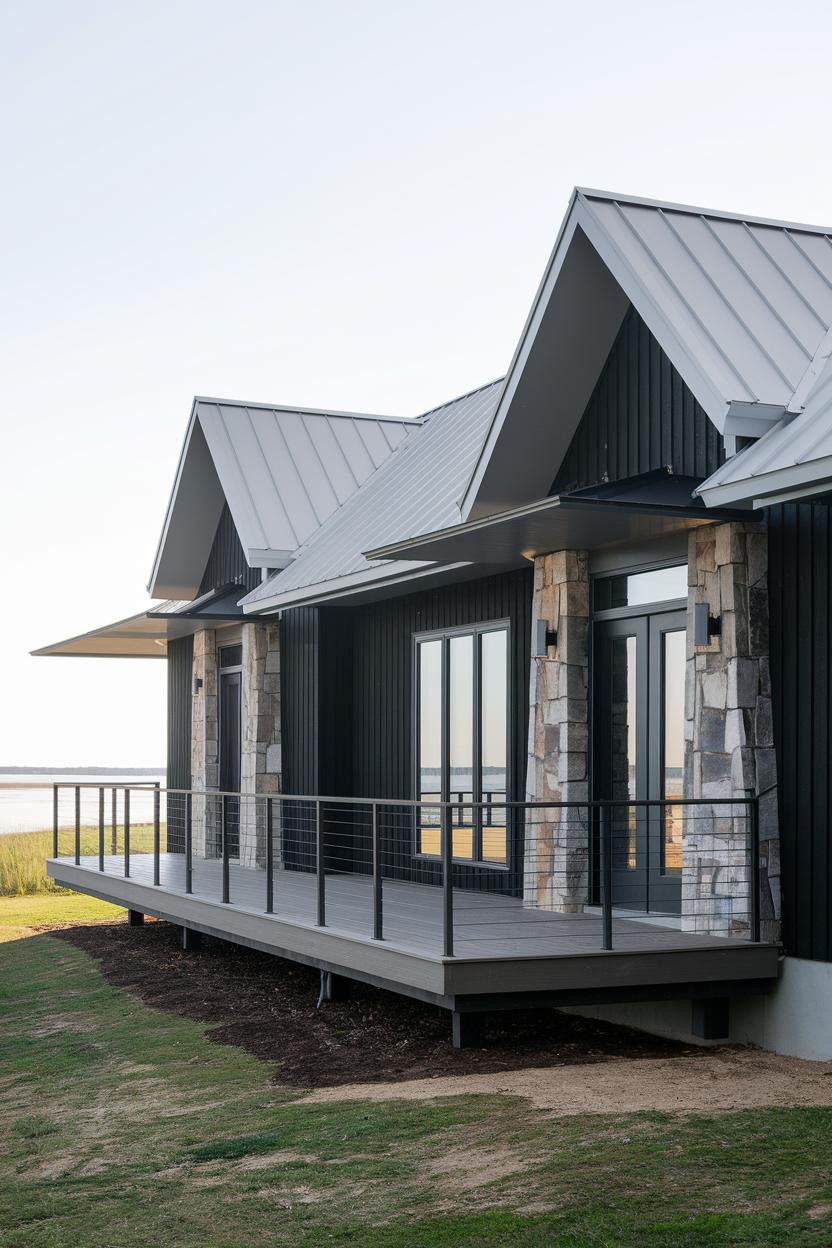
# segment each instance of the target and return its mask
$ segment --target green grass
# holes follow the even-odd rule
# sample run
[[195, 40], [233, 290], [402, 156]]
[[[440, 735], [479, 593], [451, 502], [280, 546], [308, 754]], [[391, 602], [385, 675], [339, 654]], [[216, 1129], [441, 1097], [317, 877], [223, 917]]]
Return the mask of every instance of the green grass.
[[821, 1248], [832, 1240], [832, 1137], [831, 1111], [808, 1107], [687, 1117], [653, 1113], [555, 1118], [506, 1096], [463, 1096], [429, 1101], [304, 1103], [272, 1084], [270, 1067], [239, 1050], [209, 1043], [204, 1026], [147, 1008], [108, 984], [85, 953], [53, 937], [38, 935], [4, 944], [0, 961], [0, 1238], [5, 1248], [146, 1248], [247, 1248], [250, 1244], [376, 1248], [491, 1248], [497, 1246], [576, 1248]]
[[[23, 896], [63, 892], [46, 873], [45, 860], [53, 855], [53, 835], [51, 831], [35, 831], [0, 835], [0, 896]], [[152, 824], [137, 824], [130, 829], [131, 853], [152, 853]], [[80, 851], [82, 855], [97, 855], [99, 847], [98, 827], [82, 826], [80, 830]], [[114, 839], [109, 826], [105, 833], [105, 853], [124, 853], [123, 826], [118, 826]], [[72, 855], [75, 851], [75, 828], [62, 827], [59, 831], [59, 854]], [[165, 825], [161, 827], [161, 845], [165, 845]]]
[[32, 930], [83, 923], [99, 923], [123, 919], [127, 913], [124, 909], [102, 900], [66, 890], [53, 890], [44, 894], [17, 896], [0, 896], [0, 943], [30, 934]]

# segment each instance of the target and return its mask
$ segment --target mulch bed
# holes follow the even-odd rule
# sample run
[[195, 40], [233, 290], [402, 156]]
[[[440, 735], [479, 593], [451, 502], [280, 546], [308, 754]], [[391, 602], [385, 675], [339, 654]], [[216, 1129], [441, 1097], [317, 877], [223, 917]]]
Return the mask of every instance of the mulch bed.
[[650, 1058], [697, 1050], [615, 1026], [546, 1009], [494, 1013], [487, 1018], [484, 1047], [453, 1052], [450, 1040], [450, 1015], [437, 1007], [354, 982], [348, 1000], [316, 1008], [320, 979], [317, 970], [207, 936], [201, 952], [184, 953], [179, 946], [180, 929], [167, 923], [147, 921], [144, 927], [110, 924], [72, 927], [52, 932], [95, 957], [106, 979], [149, 1005], [209, 1024], [209, 1038], [218, 1043], [234, 1045], [276, 1066], [275, 1083], [309, 1089], [346, 1083], [412, 1079], [440, 1075], [492, 1072], [622, 1058]]

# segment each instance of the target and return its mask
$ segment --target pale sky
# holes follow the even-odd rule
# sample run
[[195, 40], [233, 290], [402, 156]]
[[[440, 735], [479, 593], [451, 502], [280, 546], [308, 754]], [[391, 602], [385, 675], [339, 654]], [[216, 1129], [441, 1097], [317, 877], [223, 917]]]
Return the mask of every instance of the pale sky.
[[510, 358], [574, 183], [816, 223], [832, 223], [830, 9], [825, 3], [679, 3], [397, 2], [129, 0], [5, 0], [0, 11], [3, 257], [0, 302], [3, 587], [0, 764], [152, 766], [164, 759], [164, 662], [29, 658], [28, 650], [139, 611], [193, 394], [411, 415], [501, 374]]

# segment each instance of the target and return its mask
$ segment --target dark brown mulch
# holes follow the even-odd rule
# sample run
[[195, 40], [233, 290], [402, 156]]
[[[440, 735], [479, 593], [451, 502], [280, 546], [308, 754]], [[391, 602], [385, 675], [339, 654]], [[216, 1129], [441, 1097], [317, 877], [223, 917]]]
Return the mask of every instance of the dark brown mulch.
[[345, 1083], [394, 1080], [561, 1065], [623, 1057], [638, 1059], [696, 1050], [626, 1029], [549, 1010], [529, 1010], [494, 1013], [488, 1017], [484, 1047], [453, 1052], [450, 1040], [450, 1014], [439, 1008], [358, 983], [351, 983], [349, 1000], [316, 1008], [320, 977], [316, 970], [206, 936], [201, 953], [184, 953], [179, 945], [180, 929], [164, 922], [151, 922], [135, 929], [123, 924], [80, 926], [52, 932], [94, 956], [108, 980], [149, 1005], [209, 1024], [211, 1040], [237, 1046], [276, 1066], [275, 1082], [309, 1089]]

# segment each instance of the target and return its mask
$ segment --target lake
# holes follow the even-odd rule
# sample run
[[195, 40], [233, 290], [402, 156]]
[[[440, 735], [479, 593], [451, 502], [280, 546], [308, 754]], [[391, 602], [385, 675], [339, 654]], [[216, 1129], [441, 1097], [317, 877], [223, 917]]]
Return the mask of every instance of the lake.
[[[53, 821], [53, 783], [89, 785], [102, 785], [109, 790], [115, 785], [151, 785], [157, 780], [162, 786], [167, 782], [163, 772], [145, 775], [75, 775], [63, 773], [16, 774], [0, 772], [0, 834], [51, 829]], [[131, 792], [131, 820], [137, 823], [152, 820], [153, 802], [152, 792], [135, 791]], [[82, 823], [98, 824], [98, 789], [82, 787]], [[74, 824], [74, 792], [72, 788], [61, 789], [59, 804], [59, 825], [68, 826]], [[109, 791], [105, 796], [105, 813], [109, 820], [111, 799]]]

